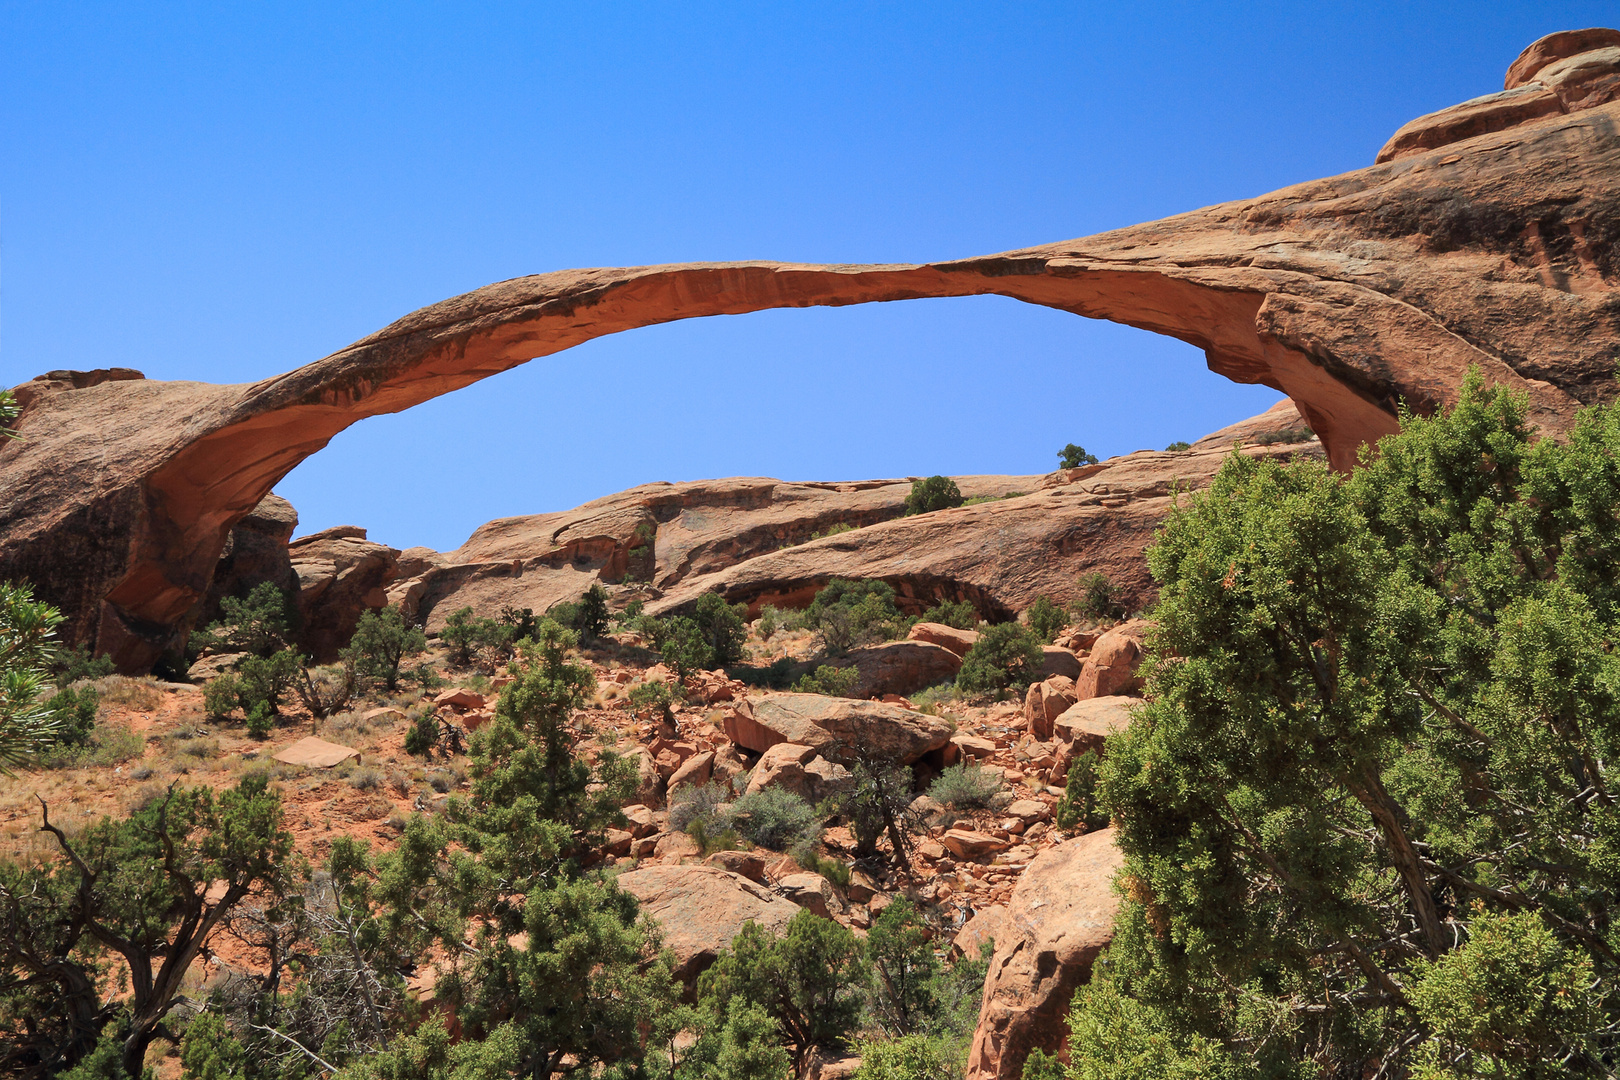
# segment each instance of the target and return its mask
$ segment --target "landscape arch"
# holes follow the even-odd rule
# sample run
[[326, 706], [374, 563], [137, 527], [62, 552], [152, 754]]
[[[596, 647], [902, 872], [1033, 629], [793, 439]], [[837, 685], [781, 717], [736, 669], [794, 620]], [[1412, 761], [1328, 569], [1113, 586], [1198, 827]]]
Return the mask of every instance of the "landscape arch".
[[595, 337], [671, 320], [779, 308], [996, 294], [1172, 336], [1204, 349], [1210, 369], [1240, 382], [1267, 384], [1294, 399], [1337, 469], [1350, 469], [1361, 446], [1397, 429], [1399, 404], [1424, 412], [1449, 401], [1470, 366], [1528, 396], [1533, 421], [1549, 432], [1564, 429], [1578, 404], [1608, 396], [1620, 337], [1613, 320], [1614, 234], [1604, 223], [1620, 222], [1620, 104], [1604, 106], [1474, 138], [1348, 174], [1093, 237], [979, 258], [920, 265], [834, 266], [757, 262], [560, 271], [500, 282], [419, 310], [327, 358], [258, 383], [227, 386], [147, 380], [132, 371], [53, 372], [17, 389], [25, 407], [15, 440], [0, 451], [0, 579], [26, 579], [70, 617], [69, 639], [111, 654], [125, 671], [148, 667], [177, 637], [209, 582], [229, 530], [294, 467], [358, 419], [405, 408]]

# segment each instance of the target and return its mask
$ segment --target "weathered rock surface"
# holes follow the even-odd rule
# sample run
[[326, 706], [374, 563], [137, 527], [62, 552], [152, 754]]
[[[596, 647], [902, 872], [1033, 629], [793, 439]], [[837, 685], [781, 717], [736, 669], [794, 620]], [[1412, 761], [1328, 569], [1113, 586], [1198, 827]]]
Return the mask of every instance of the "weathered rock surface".
[[366, 529], [354, 526], [339, 526], [293, 541], [288, 548], [289, 561], [297, 580], [299, 609], [302, 621], [300, 644], [320, 661], [330, 660], [348, 643], [363, 612], [384, 607], [388, 604], [387, 587], [397, 577], [399, 550], [367, 540]]
[[977, 630], [963, 630], [937, 623], [920, 622], [914, 625], [908, 633], [908, 640], [939, 645], [949, 650], [959, 657], [964, 657], [974, 643], [978, 640], [979, 634]]
[[836, 666], [855, 668], [860, 675], [850, 693], [855, 698], [879, 698], [887, 694], [906, 696], [926, 688], [954, 679], [961, 666], [962, 657], [944, 646], [921, 641], [907, 640], [879, 644], [855, 649]]
[[1127, 696], [1103, 696], [1077, 702], [1054, 720], [1054, 735], [1069, 745], [1077, 755], [1092, 750], [1101, 755], [1105, 738], [1128, 726], [1132, 709], [1141, 704], [1141, 699]]
[[[746, 263], [564, 271], [501, 282], [423, 309], [322, 360], [249, 386], [144, 380], [132, 371], [54, 372], [19, 388], [25, 404], [16, 439], [0, 450], [0, 578], [29, 580], [68, 616], [65, 639], [111, 654], [125, 671], [142, 669], [172, 645], [208, 589], [229, 532], [295, 466], [356, 420], [402, 409], [591, 338], [675, 319], [787, 307], [994, 293], [1174, 336], [1204, 348], [1210, 369], [1238, 381], [1270, 384], [1296, 401], [1335, 467], [1350, 468], [1359, 445], [1395, 430], [1398, 399], [1423, 412], [1450, 401], [1468, 366], [1529, 396], [1531, 421], [1552, 432], [1566, 428], [1577, 404], [1613, 397], [1613, 364], [1620, 328], [1612, 316], [1620, 195], [1620, 103], [1585, 105], [1604, 96], [1606, 69], [1581, 62], [1554, 91], [1567, 109], [1343, 175], [1083, 239], [949, 263], [857, 267]], [[1091, 544], [1094, 530], [1118, 528], [1122, 563], [1157, 519], [1148, 509], [1084, 488], [1084, 479], [1026, 497], [878, 524], [747, 561], [771, 566], [705, 575], [738, 596], [806, 588], [834, 564], [817, 547], [857, 552], [856, 563], [918, 589], [972, 599], [1023, 596], [1041, 582], [975, 574], [949, 540], [949, 525], [1005, 527], [1011, 562]], [[920, 578], [898, 560], [919, 541], [940, 545], [939, 583]], [[1586, 54], [1539, 43], [1534, 75]], [[1034, 522], [1067, 508], [1066, 535]], [[591, 528], [571, 550], [561, 529], [551, 537], [562, 551], [589, 549]], [[1084, 498], [1096, 497], [1099, 512], [1087, 518]]]
[[1075, 697], [1080, 700], [1096, 697], [1130, 694], [1143, 686], [1138, 671], [1144, 656], [1144, 642], [1148, 624], [1142, 620], [1131, 620], [1110, 629], [1096, 641], [1076, 680]]
[[258, 584], [269, 581], [288, 593], [297, 589], [298, 579], [290, 564], [287, 546], [297, 528], [298, 516], [291, 502], [270, 493], [231, 529], [217, 565], [206, 597], [195, 621], [200, 628], [220, 618], [220, 602], [227, 597], [245, 597]]
[[993, 930], [995, 946], [967, 1068], [968, 1080], [1018, 1080], [1030, 1050], [1057, 1051], [1065, 1036], [1065, 1018], [1074, 990], [1088, 979], [1093, 961], [1111, 939], [1119, 899], [1112, 889], [1112, 880], [1123, 861], [1110, 829], [1084, 835], [1044, 851], [1027, 866]]
[[925, 753], [942, 748], [950, 739], [952, 728], [946, 720], [883, 703], [800, 693], [782, 693], [751, 699], [725, 718], [725, 735], [746, 749], [763, 753], [780, 743], [796, 743], [835, 758], [856, 744], [902, 763], [913, 763]]
[[1037, 739], [1043, 741], [1052, 738], [1054, 721], [1077, 701], [1074, 679], [1064, 676], [1055, 676], [1044, 681], [1032, 684], [1025, 695], [1024, 716], [1027, 729]]
[[664, 943], [676, 956], [675, 974], [692, 996], [698, 975], [712, 965], [746, 921], [753, 920], [770, 934], [779, 934], [800, 908], [748, 878], [711, 865], [647, 866], [617, 876], [617, 886], [637, 897], [646, 912], [663, 928]]

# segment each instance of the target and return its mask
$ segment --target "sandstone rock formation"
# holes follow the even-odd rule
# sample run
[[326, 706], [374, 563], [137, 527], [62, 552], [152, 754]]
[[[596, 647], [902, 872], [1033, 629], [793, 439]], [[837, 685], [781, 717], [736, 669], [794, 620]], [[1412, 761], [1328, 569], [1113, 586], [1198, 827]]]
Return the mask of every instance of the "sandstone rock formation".
[[[1529, 395], [1532, 420], [1550, 432], [1564, 429], [1578, 404], [1610, 397], [1618, 329], [1612, 315], [1620, 193], [1620, 103], [1608, 101], [1604, 35], [1539, 42], [1509, 79], [1548, 79], [1563, 109], [1417, 151], [1352, 173], [1097, 236], [978, 258], [921, 265], [839, 266], [745, 263], [564, 271], [501, 282], [423, 309], [322, 360], [254, 384], [228, 386], [147, 380], [129, 371], [53, 372], [19, 388], [25, 406], [16, 439], [0, 450], [0, 578], [30, 580], [70, 617], [66, 637], [112, 655], [125, 670], [143, 669], [175, 642], [209, 585], [229, 532], [294, 466], [356, 420], [404, 408], [591, 338], [674, 319], [786, 307], [995, 293], [1173, 336], [1204, 349], [1210, 369], [1239, 381], [1267, 383], [1294, 398], [1336, 467], [1350, 468], [1359, 445], [1395, 430], [1397, 400], [1423, 411], [1449, 401], [1468, 366]], [[991, 513], [989, 503], [950, 513]]]
[[1089, 978], [1092, 962], [1111, 939], [1119, 899], [1112, 889], [1112, 878], [1123, 862], [1110, 829], [1084, 835], [1043, 852], [1028, 865], [993, 928], [995, 945], [968, 1064], [968, 1080], [1018, 1080], [1031, 1048], [1057, 1051], [1065, 1035], [1064, 1017], [1075, 989]]
[[879, 644], [855, 649], [838, 666], [854, 667], [859, 674], [849, 696], [857, 698], [880, 698], [886, 695], [906, 696], [926, 688], [953, 680], [961, 666], [962, 657], [942, 646], [920, 641], [907, 640]]
[[663, 931], [663, 945], [673, 951], [676, 958], [675, 975], [685, 986], [689, 998], [694, 994], [697, 977], [717, 959], [746, 921], [754, 921], [771, 934], [781, 934], [800, 907], [748, 878], [711, 865], [646, 866], [617, 876], [617, 885], [638, 898], [644, 911], [658, 922]]
[[1142, 680], [1137, 673], [1144, 656], [1144, 643], [1147, 623], [1142, 620], [1131, 620], [1110, 629], [1095, 642], [1076, 681], [1075, 695], [1078, 700], [1099, 697], [1130, 694], [1141, 688]]
[[740, 703], [734, 714], [728, 714], [724, 722], [726, 736], [746, 749], [762, 753], [781, 743], [793, 743], [812, 748], [827, 757], [837, 757], [858, 746], [906, 765], [926, 754], [948, 744], [952, 729], [946, 720], [883, 703], [800, 693], [771, 694]]

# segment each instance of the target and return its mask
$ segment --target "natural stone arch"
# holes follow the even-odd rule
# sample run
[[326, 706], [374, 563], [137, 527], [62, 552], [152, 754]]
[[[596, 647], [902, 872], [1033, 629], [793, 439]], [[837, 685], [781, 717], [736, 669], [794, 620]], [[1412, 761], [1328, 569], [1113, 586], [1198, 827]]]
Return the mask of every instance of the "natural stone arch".
[[778, 308], [996, 294], [1173, 336], [1204, 349], [1210, 369], [1241, 382], [1264, 383], [1293, 397], [1338, 468], [1349, 469], [1360, 446], [1396, 429], [1399, 400], [1422, 412], [1448, 401], [1469, 365], [1529, 395], [1533, 419], [1548, 431], [1564, 428], [1577, 405], [1608, 394], [1616, 356], [1614, 239], [1620, 220], [1620, 104], [1550, 117], [1337, 177], [1084, 239], [980, 258], [924, 265], [826, 266], [761, 262], [564, 271], [501, 282], [417, 311], [336, 354], [260, 383], [230, 386], [152, 381], [109, 373], [53, 373], [23, 387], [22, 440], [0, 449], [0, 578], [27, 578], [72, 618], [72, 640], [92, 642], [129, 670], [151, 664], [202, 597], [228, 531], [293, 467], [359, 418], [400, 410], [595, 337], [677, 319]]

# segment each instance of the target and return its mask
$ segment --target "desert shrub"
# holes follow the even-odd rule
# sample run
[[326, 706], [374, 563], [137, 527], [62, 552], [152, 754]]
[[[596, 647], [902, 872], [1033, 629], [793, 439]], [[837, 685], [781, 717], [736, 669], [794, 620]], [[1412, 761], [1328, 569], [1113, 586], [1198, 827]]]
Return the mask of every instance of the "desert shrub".
[[944, 476], [937, 475], [914, 481], [911, 492], [905, 499], [906, 515], [921, 514], [962, 505], [964, 499], [954, 480]]
[[1099, 760], [1094, 750], [1089, 749], [1072, 761], [1067, 774], [1065, 792], [1054, 812], [1056, 826], [1065, 830], [1082, 829], [1089, 832], [1107, 825], [1107, 815], [1099, 813], [1097, 795], [1097, 768]]
[[824, 530], [815, 532], [810, 535], [810, 540], [816, 540], [827, 537], [838, 535], [855, 530], [857, 527], [849, 523], [837, 523]]
[[955, 683], [959, 689], [971, 693], [1012, 688], [1019, 691], [1028, 686], [1037, 676], [1044, 661], [1040, 643], [1030, 631], [1016, 623], [1005, 623], [986, 628], [965, 655]]
[[844, 697], [849, 696], [860, 677], [859, 671], [853, 667], [837, 667], [830, 665], [820, 665], [811, 673], [803, 675], [793, 687], [794, 692]]
[[1100, 572], [1092, 572], [1079, 577], [1079, 597], [1075, 606], [1078, 613], [1084, 617], [1094, 620], [1104, 620], [1120, 617], [1124, 610], [1118, 599], [1118, 590], [1108, 577]]
[[194, 651], [212, 649], [218, 652], [247, 652], [264, 658], [290, 645], [298, 614], [296, 599], [273, 582], [260, 582], [245, 598], [227, 597], [221, 601], [221, 618], [203, 630], [192, 634], [187, 647]]
[[355, 768], [346, 778], [348, 783], [354, 788], [364, 791], [372, 791], [380, 789], [385, 778], [383, 772], [375, 767], [366, 766]]
[[1287, 445], [1298, 444], [1310, 441], [1316, 436], [1310, 429], [1291, 429], [1293, 430], [1267, 432], [1257, 435], [1254, 442], [1258, 445], [1263, 446], [1283, 444]]
[[205, 686], [203, 695], [205, 712], [208, 717], [214, 719], [227, 719], [240, 705], [240, 682], [234, 673], [225, 672], [218, 675]]
[[429, 663], [419, 663], [408, 671], [402, 673], [402, 679], [413, 683], [424, 691], [441, 689], [448, 683], [447, 679], [439, 674], [437, 670]]
[[73, 745], [58, 743], [47, 746], [39, 752], [35, 760], [39, 767], [48, 769], [108, 767], [141, 758], [146, 750], [146, 740], [125, 726], [97, 723], [84, 741]]
[[532, 608], [519, 608], [509, 605], [502, 607], [498, 614], [498, 621], [510, 631], [506, 636], [508, 642], [527, 638], [533, 639], [537, 631], [538, 621]]
[[840, 655], [857, 646], [903, 636], [911, 624], [898, 610], [893, 588], [883, 581], [834, 578], [818, 592], [803, 616], [805, 625], [817, 632], [829, 654]]
[[88, 741], [95, 726], [100, 704], [100, 695], [94, 687], [83, 687], [77, 690], [64, 688], [45, 702], [45, 710], [55, 718], [56, 726], [54, 741], [61, 746], [79, 746]]
[[798, 664], [790, 657], [783, 656], [764, 666], [734, 666], [727, 669], [727, 677], [739, 680], [750, 686], [780, 690], [789, 688], [793, 683], [793, 673]]
[[120, 705], [145, 712], [152, 712], [163, 704], [163, 694], [150, 676], [130, 677], [114, 674], [97, 679], [92, 685], [99, 695], [103, 703]]
[[1003, 788], [1003, 780], [1000, 775], [971, 764], [957, 764], [946, 768], [933, 782], [928, 789], [928, 796], [943, 805], [958, 810], [988, 807], [992, 798]]
[[300, 665], [293, 678], [293, 689], [314, 720], [321, 721], [344, 709], [353, 697], [358, 687], [357, 674], [352, 656], [344, 656], [339, 664], [313, 669]]
[[640, 621], [644, 616], [645, 602], [640, 599], [634, 599], [627, 603], [624, 608], [612, 616], [613, 623], [621, 630], [627, 629], [634, 630], [640, 625]]
[[381, 680], [389, 692], [396, 691], [401, 675], [401, 666], [404, 660], [425, 650], [427, 645], [425, 634], [419, 627], [408, 625], [398, 607], [386, 607], [367, 611], [361, 615], [349, 646], [357, 671], [361, 674]]
[[1029, 628], [1042, 644], [1050, 644], [1056, 636], [1068, 623], [1067, 612], [1047, 596], [1041, 595], [1025, 610]]
[[270, 715], [279, 715], [281, 703], [303, 672], [300, 657], [293, 649], [285, 649], [265, 657], [253, 655], [245, 657], [238, 666], [236, 673], [239, 703], [245, 712], [250, 712], [262, 705]]
[[717, 594], [712, 592], [703, 594], [695, 604], [692, 617], [711, 653], [713, 666], [724, 666], [736, 663], [746, 657], [747, 628], [743, 618], [747, 606], [741, 604], [729, 605]]
[[593, 583], [580, 598], [574, 627], [584, 640], [593, 640], [605, 635], [608, 629], [610, 614], [607, 601], [607, 594], [601, 584]]
[[932, 715], [938, 715], [941, 706], [949, 702], [955, 702], [960, 700], [954, 681], [948, 681], [924, 689], [909, 696], [914, 710]]
[[1072, 469], [1087, 465], [1099, 463], [1097, 457], [1076, 444], [1070, 443], [1056, 453], [1062, 469]]
[[110, 656], [93, 657], [87, 646], [81, 644], [71, 648], [59, 647], [52, 653], [48, 668], [55, 683], [63, 689], [82, 680], [97, 680], [116, 673], [116, 666]]
[[654, 646], [664, 660], [682, 680], [697, 672], [712, 669], [714, 665], [713, 651], [696, 620], [683, 616], [674, 616], [663, 620], [644, 619], [644, 625], [652, 637]]
[[1171, 443], [1165, 448], [1167, 452], [1184, 452], [1191, 450], [1191, 444], [1185, 441], [1176, 441]]
[[1061, 1058], [1055, 1053], [1049, 1054], [1038, 1047], [1032, 1049], [1023, 1066], [1020, 1080], [1066, 1080], [1067, 1072]]
[[919, 621], [946, 625], [957, 629], [970, 630], [976, 628], [978, 621], [977, 612], [973, 604], [965, 600], [958, 601], [943, 600], [923, 612]]
[[260, 703], [247, 711], [245, 724], [247, 732], [251, 737], [261, 740], [268, 738], [274, 726], [275, 717], [266, 703]]
[[[509, 655], [512, 642], [523, 635], [520, 631], [520, 626], [504, 620], [475, 617], [473, 608], [469, 606], [458, 609], [450, 615], [445, 626], [439, 633], [439, 639], [450, 646], [450, 662], [457, 665], [468, 665], [479, 653], [489, 653], [496, 659]], [[521, 613], [514, 617], [518, 624], [522, 623], [523, 617]], [[532, 628], [533, 615], [530, 610], [528, 620]]]
[[819, 850], [818, 841], [809, 839], [801, 839], [790, 847], [788, 854], [805, 871], [818, 874], [840, 888], [847, 887], [853, 871], [851, 865], [835, 858], [823, 856]]
[[660, 680], [650, 680], [635, 685], [630, 689], [628, 700], [633, 712], [642, 715], [653, 713], [659, 716], [667, 723], [674, 724], [672, 704], [677, 698], [676, 688], [666, 681]]
[[725, 821], [755, 845], [777, 851], [785, 850], [798, 840], [819, 838], [819, 824], [815, 810], [800, 796], [781, 788], [769, 787], [743, 795], [733, 803]]
[[767, 604], [762, 606], [760, 613], [755, 625], [755, 630], [762, 641], [767, 641], [781, 626], [780, 611], [772, 605]]
[[705, 822], [712, 827], [717, 821], [717, 810], [726, 802], [726, 792], [721, 786], [712, 783], [699, 786], [686, 786], [679, 789], [669, 809], [669, 827], [689, 834], [694, 823]]
[[439, 734], [438, 722], [433, 713], [425, 713], [414, 721], [407, 731], [404, 741], [404, 750], [412, 756], [428, 757], [437, 743]]

